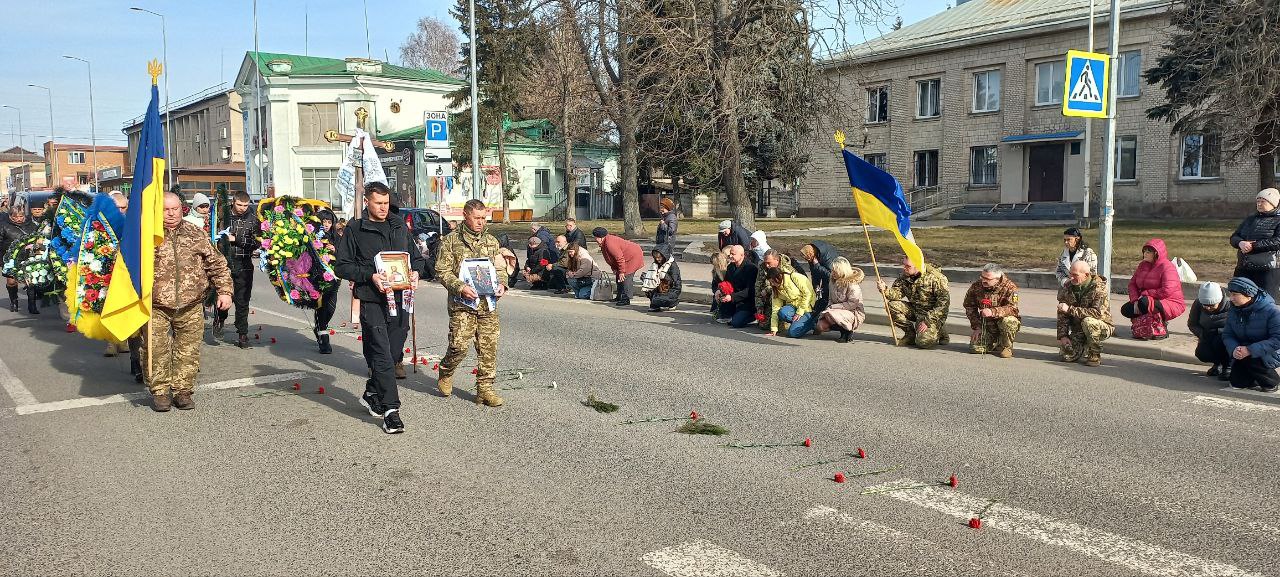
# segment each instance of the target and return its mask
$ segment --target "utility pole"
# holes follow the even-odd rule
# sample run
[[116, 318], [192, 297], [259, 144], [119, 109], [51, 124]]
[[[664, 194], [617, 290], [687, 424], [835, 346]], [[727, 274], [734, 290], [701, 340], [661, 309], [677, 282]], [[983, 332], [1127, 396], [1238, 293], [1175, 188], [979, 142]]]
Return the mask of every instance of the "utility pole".
[[479, 146], [478, 93], [476, 51], [475, 4], [474, 0], [470, 0], [469, 4], [470, 54], [470, 89], [471, 111], [472, 177], [472, 199], [482, 199], [481, 186]]
[[1106, 278], [1110, 278], [1113, 247], [1112, 230], [1114, 217], [1113, 210], [1114, 199], [1115, 147], [1117, 121], [1116, 114], [1116, 74], [1114, 69], [1119, 57], [1119, 25], [1120, 17], [1119, 0], [1111, 0], [1110, 31], [1109, 38], [1110, 59], [1107, 98], [1108, 111], [1104, 141], [1105, 151], [1102, 180], [1103, 186], [1103, 202], [1100, 215], [1101, 226], [1099, 274]]
[[[1084, 164], [1083, 218], [1087, 222], [1090, 215], [1090, 210], [1092, 186], [1092, 118], [1085, 118], [1085, 127], [1083, 148]], [[1090, 0], [1089, 7], [1088, 30], [1088, 52], [1092, 53], [1095, 49], [1095, 40], [1094, 36], [1095, 24], [1095, 0]]]
[[[264, 163], [267, 156], [263, 153], [261, 124], [262, 120], [261, 93], [260, 80], [263, 73], [260, 67], [256, 72], [254, 79], [254, 118], [253, 125], [254, 135], [252, 140], [257, 155], [251, 160], [258, 166], [258, 185], [261, 190], [261, 196], [266, 197], [267, 189], [265, 178], [265, 170]], [[258, 25], [257, 0], [253, 0], [253, 27], [255, 63], [260, 66], [260, 56], [258, 42]]]
[[[52, 92], [50, 88], [41, 85], [29, 84], [29, 87], [37, 88], [46, 90], [48, 94], [50, 131], [49, 134], [49, 138], [51, 145], [51, 152], [53, 143], [56, 142], [54, 126], [54, 120], [52, 98]], [[46, 162], [50, 162], [50, 159], [46, 158]]]
[[171, 124], [172, 111], [170, 105], [170, 96], [168, 79], [170, 75], [170, 70], [167, 60], [167, 33], [166, 20], [164, 15], [153, 11], [137, 7], [131, 7], [130, 10], [148, 13], [160, 17], [162, 26], [162, 57], [164, 77], [165, 117], [166, 157], [166, 169], [167, 185], [171, 187], [174, 183], [173, 176], [173, 166], [178, 161], [176, 151], [173, 147], [173, 140]]

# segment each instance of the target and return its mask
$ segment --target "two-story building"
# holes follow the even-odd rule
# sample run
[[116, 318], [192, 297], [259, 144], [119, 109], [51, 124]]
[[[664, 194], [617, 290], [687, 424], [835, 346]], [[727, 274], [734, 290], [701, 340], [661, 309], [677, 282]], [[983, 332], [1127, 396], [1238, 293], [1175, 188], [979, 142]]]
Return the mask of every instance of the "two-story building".
[[[1091, 206], [1098, 204], [1103, 160], [1104, 121], [1094, 120], [1091, 160], [1084, 157], [1085, 120], [1062, 115], [1066, 52], [1088, 49], [1090, 0], [969, 0], [934, 16], [858, 46], [826, 63], [825, 68], [854, 101], [862, 120], [853, 126], [827, 126], [814, 133], [814, 153], [801, 189], [801, 214], [846, 214], [852, 212], [848, 183], [830, 137], [837, 127], [849, 134], [848, 148], [893, 174], [902, 184], [916, 210], [948, 205], [1012, 203], [1083, 203], [1085, 192], [1085, 163], [1091, 162]], [[1257, 189], [1256, 168], [1226, 163], [1214, 134], [1171, 134], [1171, 124], [1147, 119], [1145, 111], [1163, 101], [1161, 89], [1145, 84], [1141, 74], [1161, 53], [1169, 31], [1169, 0], [1121, 0], [1120, 57], [1114, 64], [1117, 121], [1115, 203], [1120, 214], [1200, 214], [1212, 203], [1251, 201]], [[1095, 52], [1109, 52], [1107, 3], [1099, 0], [1095, 23]]]
[[[210, 194], [223, 184], [230, 193], [245, 190], [243, 114], [241, 108], [241, 95], [224, 84], [220, 84], [195, 94], [179, 99], [161, 110], [161, 118], [166, 130], [166, 159], [173, 168], [174, 179], [182, 190], [189, 195], [198, 192]], [[125, 123], [123, 130], [127, 137], [130, 157], [136, 158], [144, 116], [140, 116]]]
[[50, 187], [62, 186], [70, 189], [93, 184], [99, 170], [114, 168], [119, 168], [123, 174], [129, 174], [132, 164], [128, 147], [84, 144], [58, 143], [46, 141], [43, 147], [45, 162], [46, 181]]

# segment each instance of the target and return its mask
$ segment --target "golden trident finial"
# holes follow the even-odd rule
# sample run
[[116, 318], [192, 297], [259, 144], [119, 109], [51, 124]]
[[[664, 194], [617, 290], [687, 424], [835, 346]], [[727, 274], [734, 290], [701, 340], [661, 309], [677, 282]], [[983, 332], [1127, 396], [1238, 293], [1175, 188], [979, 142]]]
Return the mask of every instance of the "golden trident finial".
[[148, 71], [151, 77], [153, 86], [158, 84], [158, 78], [163, 72], [163, 67], [158, 60], [153, 60], [148, 63]]
[[842, 130], [837, 130], [834, 134], [834, 138], [841, 148], [845, 148], [845, 143], [846, 139], [845, 134]]

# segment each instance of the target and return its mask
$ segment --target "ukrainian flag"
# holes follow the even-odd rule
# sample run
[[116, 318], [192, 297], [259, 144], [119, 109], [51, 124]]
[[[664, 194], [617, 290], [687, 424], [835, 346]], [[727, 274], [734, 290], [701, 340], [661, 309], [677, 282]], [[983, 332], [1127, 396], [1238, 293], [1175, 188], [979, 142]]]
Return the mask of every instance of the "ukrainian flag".
[[910, 219], [911, 211], [900, 185], [893, 176], [846, 150], [841, 150], [853, 195], [860, 217], [865, 224], [878, 227], [893, 232], [906, 256], [921, 271], [926, 270], [922, 251], [915, 242], [910, 229]]
[[153, 60], [148, 66], [152, 77], [151, 98], [143, 124], [134, 170], [134, 174], [129, 204], [122, 228], [116, 231], [120, 244], [102, 313], [101, 323], [117, 341], [124, 341], [149, 321], [151, 314], [155, 250], [164, 240], [163, 213], [166, 164], [162, 123], [159, 117], [157, 79], [163, 68]]

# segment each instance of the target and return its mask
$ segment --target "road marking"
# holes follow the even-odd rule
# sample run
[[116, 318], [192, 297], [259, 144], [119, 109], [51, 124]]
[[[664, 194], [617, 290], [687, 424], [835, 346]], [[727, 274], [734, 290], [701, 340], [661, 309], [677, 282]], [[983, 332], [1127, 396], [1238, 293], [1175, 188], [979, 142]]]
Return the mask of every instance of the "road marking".
[[640, 559], [647, 564], [673, 577], [777, 577], [782, 574], [745, 557], [734, 551], [720, 547], [708, 541], [700, 540], [647, 553]]
[[1280, 411], [1280, 407], [1209, 396], [1197, 395], [1183, 401], [1193, 404], [1216, 408], [1232, 409], [1247, 412], [1259, 412]]
[[[152, 396], [149, 392], [125, 393], [100, 397], [89, 397], [44, 403], [36, 403], [18, 406], [13, 409], [19, 415], [26, 415], [97, 406], [148, 399]], [[307, 378], [312, 373], [302, 372], [292, 372], [279, 374], [250, 377], [197, 385], [197, 391], [220, 390], [256, 386], [291, 380]]]
[[11, 398], [17, 406], [27, 406], [39, 403], [32, 393], [12, 372], [4, 362], [0, 359], [0, 384]]
[[870, 520], [860, 519], [841, 512], [831, 506], [815, 506], [804, 513], [805, 520], [830, 519], [845, 525], [861, 529], [873, 535], [897, 539], [923, 542], [929, 544], [934, 544], [933, 542], [923, 538]]
[[[996, 502], [983, 517], [983, 526], [1074, 551], [1120, 565], [1147, 575], [1190, 577], [1261, 577], [1258, 573], [1246, 571], [1236, 566], [1187, 554], [1014, 507]], [[890, 491], [881, 494], [900, 501], [940, 512], [967, 521], [990, 502], [949, 488], [931, 487]], [[919, 480], [902, 479], [867, 489], [882, 489], [920, 485]]]

